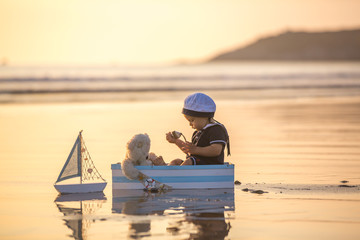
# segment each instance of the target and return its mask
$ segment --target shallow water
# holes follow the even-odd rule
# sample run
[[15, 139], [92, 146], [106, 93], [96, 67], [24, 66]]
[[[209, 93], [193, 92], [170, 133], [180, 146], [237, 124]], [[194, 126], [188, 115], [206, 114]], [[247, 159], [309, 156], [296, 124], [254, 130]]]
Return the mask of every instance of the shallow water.
[[[148, 132], [152, 141], [151, 151], [163, 156], [166, 162], [182, 155], [174, 146], [169, 146], [165, 139], [165, 132], [177, 129], [189, 137], [193, 131], [180, 113], [182, 100], [166, 102], [160, 101], [142, 102], [31, 104], [1, 104], [0, 109], [0, 239], [132, 239], [264, 239], [359, 239], [360, 215], [360, 102], [359, 98], [311, 98], [250, 101], [234, 100], [230, 101], [219, 97], [216, 119], [226, 125], [230, 133], [232, 155], [226, 159], [236, 165], [235, 176], [242, 184], [236, 185], [234, 191], [199, 191], [186, 193], [177, 191], [160, 194], [147, 194], [141, 191], [134, 193], [112, 193], [110, 164], [121, 161], [125, 153], [125, 144], [135, 133]], [[53, 185], [80, 129], [96, 166], [108, 183], [103, 195], [81, 198], [59, 199]], [[268, 192], [260, 194], [242, 191], [246, 188]], [[347, 185], [355, 187], [339, 187], [339, 185]]]

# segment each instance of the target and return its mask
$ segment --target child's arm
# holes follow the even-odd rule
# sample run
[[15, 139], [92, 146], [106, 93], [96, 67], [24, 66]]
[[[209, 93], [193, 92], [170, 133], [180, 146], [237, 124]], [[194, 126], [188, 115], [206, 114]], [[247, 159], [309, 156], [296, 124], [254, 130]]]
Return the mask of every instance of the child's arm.
[[179, 147], [183, 152], [187, 154], [188, 153], [195, 155], [197, 155], [207, 157], [215, 157], [220, 155], [222, 150], [223, 146], [224, 145], [216, 143], [209, 145], [211, 146], [201, 147], [195, 146], [195, 145], [189, 142], [185, 142], [187, 143], [184, 143], [183, 147]]

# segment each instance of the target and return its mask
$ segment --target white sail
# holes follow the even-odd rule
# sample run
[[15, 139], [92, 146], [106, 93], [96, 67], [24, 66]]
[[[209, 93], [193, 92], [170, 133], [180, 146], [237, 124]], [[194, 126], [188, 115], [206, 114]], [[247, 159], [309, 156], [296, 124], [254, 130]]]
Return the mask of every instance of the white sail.
[[65, 163], [60, 173], [56, 182], [59, 182], [68, 179], [76, 177], [80, 177], [82, 173], [81, 172], [81, 135], [79, 134]]

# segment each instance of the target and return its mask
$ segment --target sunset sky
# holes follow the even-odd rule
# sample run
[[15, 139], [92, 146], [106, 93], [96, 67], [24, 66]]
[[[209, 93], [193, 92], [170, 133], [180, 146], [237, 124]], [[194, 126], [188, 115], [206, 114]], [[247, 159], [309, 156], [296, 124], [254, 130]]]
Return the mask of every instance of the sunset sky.
[[25, 64], [146, 64], [172, 63], [183, 60], [192, 61], [203, 61], [222, 51], [245, 45], [260, 37], [281, 32], [289, 29], [314, 31], [348, 29], [360, 28], [360, 0], [208, 0], [50, 0], [0, 0], [0, 61], [7, 61], [10, 65]]

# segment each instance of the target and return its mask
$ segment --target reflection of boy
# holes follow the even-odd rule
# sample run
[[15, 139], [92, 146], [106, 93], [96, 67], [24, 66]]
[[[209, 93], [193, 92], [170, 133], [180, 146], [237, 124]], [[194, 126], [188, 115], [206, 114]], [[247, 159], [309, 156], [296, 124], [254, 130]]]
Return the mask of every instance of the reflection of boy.
[[186, 216], [188, 222], [192, 223], [197, 227], [198, 231], [193, 234], [194, 239], [224, 239], [228, 234], [231, 227], [230, 223], [226, 223], [223, 209], [222, 212], [206, 212], [190, 214]]
[[228, 148], [228, 156], [229, 154], [229, 137], [225, 126], [213, 119], [216, 108], [215, 102], [208, 96], [202, 93], [196, 93], [188, 96], [185, 100], [182, 112], [187, 120], [189, 121], [190, 126], [196, 130], [193, 134], [192, 138], [192, 142], [185, 142], [179, 139], [174, 138], [170, 132], [165, 135], [168, 142], [176, 144], [183, 152], [187, 154], [187, 157], [185, 161], [178, 159], [171, 161], [169, 165], [195, 165], [218, 164], [224, 164], [224, 149], [226, 144]]

